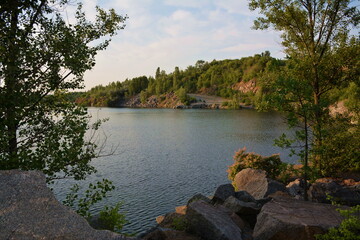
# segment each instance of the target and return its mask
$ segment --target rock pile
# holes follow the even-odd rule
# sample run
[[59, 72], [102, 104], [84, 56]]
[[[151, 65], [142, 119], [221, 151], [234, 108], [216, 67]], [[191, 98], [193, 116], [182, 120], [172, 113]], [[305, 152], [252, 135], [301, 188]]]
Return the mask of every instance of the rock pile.
[[[343, 219], [336, 209], [338, 207], [322, 202], [327, 202], [326, 195], [330, 194], [337, 200], [350, 206], [360, 205], [360, 183], [348, 180], [341, 182], [330, 179], [320, 179], [309, 188], [309, 195], [314, 202], [303, 202], [300, 197], [302, 181], [296, 180], [286, 187], [280, 183], [267, 178], [263, 171], [251, 169], [244, 169], [235, 176], [237, 192], [231, 184], [225, 184], [218, 187], [212, 199], [206, 197], [200, 194], [196, 195], [189, 200], [186, 206], [177, 207], [175, 212], [157, 218], [158, 226], [142, 236], [144, 240], [264, 240], [315, 240], [315, 235], [325, 233], [329, 228], [338, 226]], [[0, 239], [90, 239], [129, 240], [135, 238], [128, 238], [112, 232], [96, 230], [90, 227], [86, 220], [67, 207], [59, 203], [46, 185], [44, 174], [36, 171], [24, 171], [12, 170], [10, 171], [0, 171]]]
[[[143, 237], [147, 240], [197, 239], [216, 240], [302, 240], [308, 239], [315, 240], [315, 235], [325, 233], [329, 228], [338, 226], [344, 218], [337, 212], [337, 207], [330, 204], [303, 201], [299, 196], [301, 192], [301, 181], [297, 180], [287, 186], [266, 177], [266, 173], [260, 170], [244, 169], [235, 176], [236, 192], [232, 184], [225, 184], [218, 187], [211, 200], [200, 194], [195, 195], [185, 206], [178, 207], [176, 212], [168, 214], [158, 219], [159, 225], [149, 234]], [[355, 190], [353, 194], [345, 194], [347, 201], [352, 204], [354, 199], [348, 196], [357, 197]], [[315, 183], [310, 191], [315, 191], [319, 186]], [[315, 192], [312, 196], [316, 202], [315, 196]], [[173, 236], [181, 236], [184, 238], [177, 238]]]

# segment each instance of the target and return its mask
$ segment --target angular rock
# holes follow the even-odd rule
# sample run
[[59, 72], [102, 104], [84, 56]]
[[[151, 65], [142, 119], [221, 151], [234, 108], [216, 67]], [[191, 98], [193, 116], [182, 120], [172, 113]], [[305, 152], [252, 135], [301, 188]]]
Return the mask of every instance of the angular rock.
[[205, 202], [209, 203], [212, 201], [209, 198], [201, 194], [197, 194], [195, 195], [188, 200], [187, 205], [187, 206], [191, 203], [195, 201], [201, 200]]
[[222, 185], [221, 185], [217, 188], [213, 197], [212, 202], [217, 203], [223, 203], [228, 197], [233, 196], [235, 195], [235, 191], [233, 185], [231, 184], [224, 184]]
[[293, 197], [297, 199], [301, 199], [302, 201], [304, 194], [304, 181], [301, 179], [297, 179], [289, 183], [286, 187], [289, 194]]
[[267, 178], [265, 171], [248, 168], [237, 173], [234, 179], [234, 184], [237, 190], [241, 190], [246, 191], [250, 194], [256, 199], [266, 198], [267, 196], [278, 191], [282, 191], [286, 192], [286, 187], [281, 183], [271, 179]]
[[165, 217], [166, 216], [157, 216], [159, 217], [155, 217], [157, 218], [155, 219], [158, 225], [159, 224], [160, 224], [164, 221]]
[[0, 171], [0, 239], [15, 239], [19, 240], [26, 239], [92, 239], [115, 239], [120, 240], [131, 239], [109, 231], [102, 231], [91, 228], [86, 220], [67, 207], [58, 202], [51, 191], [46, 185], [45, 180], [45, 175], [38, 171], [28, 171], [11, 170], [7, 171]]
[[185, 218], [185, 216], [181, 214], [175, 213], [177, 212], [173, 212], [171, 213], [167, 213], [162, 220], [157, 218], [157, 221], [159, 221], [159, 226], [165, 228], [172, 228], [174, 227], [173, 224], [176, 219], [180, 219]]
[[272, 198], [270, 197], [265, 197], [267, 198], [263, 198], [256, 200], [256, 204], [257, 202], [261, 207], [272, 200]]
[[343, 219], [340, 214], [336, 211], [336, 207], [332, 205], [301, 201], [294, 199], [284, 199], [280, 198], [278, 199], [274, 199], [270, 202], [264, 205], [260, 213], [257, 218], [257, 222], [255, 227], [253, 236], [255, 240], [315, 240], [314, 235], [325, 233], [329, 228], [338, 226]]
[[243, 202], [232, 196], [231, 196], [224, 202], [224, 206], [234, 212], [238, 215], [248, 223], [249, 223], [253, 229], [256, 223], [257, 215], [260, 211], [261, 209], [261, 205], [257, 203], [253, 202]]
[[249, 192], [243, 191], [237, 191], [239, 192], [235, 192], [235, 197], [239, 200], [245, 202], [256, 202], [255, 198], [248, 193]]
[[224, 202], [224, 206], [228, 208], [232, 211], [236, 213], [241, 216], [244, 215], [257, 215], [260, 211], [261, 209], [257, 203], [253, 202], [247, 202], [241, 201], [236, 198], [232, 196], [231, 196]]
[[191, 235], [191, 234], [181, 231], [176, 231], [178, 230], [159, 228], [155, 228], [144, 236], [143, 235], [141, 239], [146, 240], [201, 240], [199, 237]]
[[330, 180], [326, 182], [320, 179], [317, 182], [313, 183], [308, 192], [309, 193], [309, 197], [313, 202], [326, 203], [330, 203], [330, 200], [328, 200], [328, 195], [332, 197], [335, 202], [345, 205], [352, 206], [360, 205], [360, 189], [355, 186], [350, 187], [346, 186], [342, 186], [334, 181]]
[[198, 234], [201, 238], [209, 240], [240, 240], [242, 239], [241, 235], [242, 233], [240, 229], [234, 222], [227, 213], [205, 202], [200, 200], [201, 201], [196, 201], [189, 204], [186, 215], [189, 222], [189, 226], [190, 230]]
[[175, 208], [175, 212], [179, 214], [185, 215], [186, 214], [187, 206], [186, 205], [184, 206], [179, 206]]

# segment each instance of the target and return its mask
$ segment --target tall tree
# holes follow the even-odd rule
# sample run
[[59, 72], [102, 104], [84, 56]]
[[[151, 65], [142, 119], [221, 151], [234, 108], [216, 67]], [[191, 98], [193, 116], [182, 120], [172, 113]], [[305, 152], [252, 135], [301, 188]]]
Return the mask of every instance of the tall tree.
[[117, 15], [113, 9], [107, 12], [97, 6], [97, 18], [93, 23], [87, 20], [80, 3], [75, 14], [76, 22], [72, 23], [66, 22], [62, 15], [62, 10], [69, 4], [71, 0], [3, 0], [0, 4], [0, 148], [0, 169], [9, 169], [18, 168], [26, 170], [31, 169], [43, 170], [50, 179], [60, 177], [71, 176], [78, 179], [82, 178], [88, 173], [94, 171], [89, 162], [96, 154], [95, 150], [96, 144], [89, 139], [85, 138], [85, 132], [91, 128], [97, 129], [98, 125], [89, 126], [86, 110], [69, 103], [62, 97], [62, 93], [72, 89], [81, 88], [83, 84], [83, 73], [94, 66], [96, 53], [109, 45], [110, 37], [103, 41], [98, 40], [103, 37], [116, 35], [117, 30], [124, 28], [123, 24], [127, 17]]
[[331, 103], [326, 94], [332, 89], [355, 80], [359, 76], [358, 63], [358, 55], [354, 55], [354, 49], [358, 49], [359, 40], [351, 36], [350, 32], [353, 27], [357, 27], [359, 20], [359, 10], [351, 4], [351, 0], [278, 0], [274, 1], [260, 0], [250, 0], [249, 6], [251, 10], [259, 10], [262, 15], [254, 23], [255, 29], [265, 29], [272, 27], [282, 33], [282, 44], [289, 60], [288, 65], [277, 82], [277, 93], [283, 92], [282, 96], [278, 98], [280, 108], [289, 113], [290, 122], [295, 125], [294, 119], [302, 123], [303, 134], [300, 134], [305, 143], [303, 158], [307, 161], [308, 155], [310, 135], [308, 134], [310, 129], [313, 137], [311, 142], [314, 153], [313, 160], [316, 167], [322, 169], [323, 160], [321, 151], [327, 122], [329, 118], [328, 108]]

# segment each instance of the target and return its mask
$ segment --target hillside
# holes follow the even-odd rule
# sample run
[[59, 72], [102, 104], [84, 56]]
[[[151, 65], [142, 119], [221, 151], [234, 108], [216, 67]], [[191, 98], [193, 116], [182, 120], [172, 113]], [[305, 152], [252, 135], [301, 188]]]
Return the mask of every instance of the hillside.
[[271, 73], [277, 71], [284, 65], [284, 61], [276, 59], [271, 57], [269, 52], [239, 59], [206, 62], [201, 60], [183, 70], [176, 67], [173, 72], [167, 73], [159, 68], [156, 69], [155, 77], [149, 77], [143, 76], [131, 79], [127, 79], [122, 82], [115, 82], [111, 83], [106, 86], [99, 85], [80, 95], [76, 94], [76, 102], [84, 106], [109, 107], [175, 107], [179, 105], [189, 106], [197, 101], [198, 103], [206, 101], [209, 106], [211, 102], [206, 96], [220, 97], [222, 100], [213, 102], [217, 106], [223, 106], [227, 108], [238, 108], [242, 103], [247, 105], [258, 104], [261, 102], [264, 93], [268, 92], [266, 87], [272, 79], [265, 76], [271, 76]]

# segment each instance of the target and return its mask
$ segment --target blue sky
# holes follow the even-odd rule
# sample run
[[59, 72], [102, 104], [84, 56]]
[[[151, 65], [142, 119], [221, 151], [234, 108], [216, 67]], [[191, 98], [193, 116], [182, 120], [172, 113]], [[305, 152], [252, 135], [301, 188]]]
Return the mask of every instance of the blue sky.
[[234, 59], [249, 56], [269, 50], [274, 57], [282, 58], [284, 56], [280, 43], [279, 33], [271, 31], [262, 31], [250, 29], [257, 14], [248, 10], [247, 0], [134, 0], [85, 0], [84, 5], [85, 11], [90, 19], [95, 16], [95, 6], [98, 5], [106, 9], [113, 8], [120, 14], [127, 14], [129, 18], [126, 23], [126, 27], [115, 36], [107, 49], [97, 55], [95, 68], [85, 74], [85, 85], [87, 89], [100, 84], [105, 85], [110, 82], [119, 81], [139, 76], [153, 76], [158, 66], [167, 72], [172, 72], [176, 66], [184, 69], [198, 60], [213, 61], [211, 60]]

